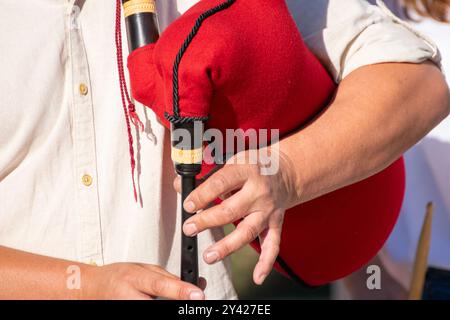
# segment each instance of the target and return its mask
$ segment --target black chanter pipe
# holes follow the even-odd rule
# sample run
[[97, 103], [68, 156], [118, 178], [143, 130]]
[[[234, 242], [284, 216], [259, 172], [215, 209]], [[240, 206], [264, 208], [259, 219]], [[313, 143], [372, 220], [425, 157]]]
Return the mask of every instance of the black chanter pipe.
[[[172, 158], [174, 162], [176, 171], [182, 177], [182, 205], [187, 196], [195, 189], [195, 176], [201, 171], [202, 151], [202, 145], [201, 141], [202, 133], [195, 129], [200, 128], [198, 125], [191, 124], [172, 124]], [[122, 0], [126, 25], [129, 49], [132, 51], [148, 44], [155, 43], [159, 37], [159, 31], [155, 1], [153, 0]], [[198, 256], [197, 237], [186, 237], [182, 231], [181, 248], [181, 280], [198, 285]], [[191, 215], [182, 208], [182, 225]]]
[[[203, 124], [200, 122], [196, 123], [174, 124], [171, 125], [172, 137], [172, 159], [175, 165], [176, 172], [181, 176], [181, 191], [182, 225], [192, 215], [186, 212], [182, 206], [187, 197], [196, 187], [196, 176], [200, 173], [203, 153], [202, 145], [203, 129]], [[198, 285], [198, 257], [197, 236], [191, 237], [185, 236], [182, 231], [181, 256], [181, 279], [196, 285]]]

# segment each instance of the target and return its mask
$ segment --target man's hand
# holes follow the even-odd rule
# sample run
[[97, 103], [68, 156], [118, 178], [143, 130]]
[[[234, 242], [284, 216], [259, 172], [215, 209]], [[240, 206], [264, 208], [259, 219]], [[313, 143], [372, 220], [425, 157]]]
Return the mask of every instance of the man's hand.
[[[117, 263], [100, 267], [88, 268], [85, 274], [81, 274], [82, 283], [81, 294], [82, 299], [106, 299], [149, 300], [157, 298], [163, 298], [177, 300], [201, 300], [205, 299], [203, 290], [193, 285], [182, 281], [174, 275], [155, 265], [123, 263]], [[202, 279], [202, 287], [206, 287], [206, 281]]]
[[[386, 168], [449, 114], [449, 91], [441, 72], [432, 64], [428, 62], [423, 64], [389, 63], [362, 67], [348, 75], [339, 86], [335, 97], [326, 110], [306, 127], [282, 139], [278, 144], [280, 164], [278, 173], [271, 176], [261, 176], [258, 165], [232, 165], [233, 159], [196, 189], [186, 200], [184, 207], [189, 213], [203, 209], [184, 224], [185, 235], [193, 235], [209, 228], [222, 226], [238, 220], [244, 219], [234, 232], [206, 250], [203, 257], [207, 263], [215, 263], [260, 236], [262, 248], [260, 259], [254, 271], [254, 282], [261, 284], [271, 269], [279, 250], [281, 229], [285, 209], [310, 200], [364, 179]], [[209, 203], [218, 197], [227, 198], [222, 204], [208, 208]], [[180, 191], [180, 180], [175, 180], [175, 188]]]
[[[196, 300], [201, 300], [205, 298], [203, 290], [206, 286], [206, 281], [201, 279], [200, 288], [180, 280], [160, 267], [146, 264], [128, 263], [119, 263], [102, 266], [94, 266], [73, 261], [64, 260], [25, 252], [0, 246], [0, 299], [47, 299], [51, 300], [86, 299], [96, 300], [107, 299], [152, 299], [157, 297], [169, 299]], [[69, 277], [73, 277], [73, 272], [67, 272], [74, 267], [79, 271], [79, 287], [73, 288], [68, 285]]]
[[[203, 255], [205, 262], [211, 264], [221, 260], [259, 237], [262, 251], [254, 271], [253, 277], [256, 284], [262, 284], [271, 270], [279, 252], [282, 227], [285, 210], [293, 205], [297, 197], [297, 192], [290, 178], [296, 176], [291, 173], [292, 166], [288, 160], [280, 154], [279, 159], [279, 169], [274, 175], [262, 175], [263, 168], [255, 161], [251, 162], [248, 152], [242, 152], [229, 160], [226, 165], [216, 172], [190, 194], [184, 203], [184, 207], [189, 213], [199, 212], [184, 223], [183, 230], [187, 236], [193, 236], [209, 228], [220, 227], [243, 219], [233, 232], [206, 250]], [[208, 208], [211, 202], [218, 198], [225, 199], [221, 204]], [[176, 190], [180, 192], [180, 179], [176, 178], [174, 185]]]

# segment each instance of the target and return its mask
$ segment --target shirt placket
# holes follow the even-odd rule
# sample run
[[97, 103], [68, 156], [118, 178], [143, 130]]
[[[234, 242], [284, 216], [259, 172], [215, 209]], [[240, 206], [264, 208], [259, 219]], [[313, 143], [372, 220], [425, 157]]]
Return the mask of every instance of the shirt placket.
[[80, 220], [80, 260], [86, 263], [98, 265], [103, 264], [102, 238], [101, 227], [101, 218], [99, 206], [96, 153], [94, 119], [94, 113], [91, 92], [89, 68], [80, 25], [79, 17], [81, 10], [76, 1], [70, 1], [69, 6], [69, 41], [72, 79], [73, 111], [73, 126], [72, 130], [74, 142], [74, 161], [77, 196], [77, 210]]

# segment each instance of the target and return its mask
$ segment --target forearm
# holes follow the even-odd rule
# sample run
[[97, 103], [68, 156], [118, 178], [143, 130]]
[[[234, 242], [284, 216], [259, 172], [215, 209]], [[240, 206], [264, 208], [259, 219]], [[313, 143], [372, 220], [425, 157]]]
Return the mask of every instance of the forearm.
[[0, 246], [0, 299], [76, 299], [81, 298], [81, 294], [82, 284], [80, 289], [73, 288], [69, 277], [73, 275], [71, 266], [77, 266], [80, 271], [80, 276], [89, 268], [94, 268], [88, 265], [32, 254]]
[[280, 151], [288, 158], [295, 173], [296, 202], [304, 202], [366, 178], [384, 169], [437, 125], [449, 112], [449, 97], [448, 88], [439, 70], [431, 62], [419, 65], [394, 63], [369, 66], [358, 69], [344, 79], [340, 85], [335, 98], [327, 110], [307, 127], [280, 141]]

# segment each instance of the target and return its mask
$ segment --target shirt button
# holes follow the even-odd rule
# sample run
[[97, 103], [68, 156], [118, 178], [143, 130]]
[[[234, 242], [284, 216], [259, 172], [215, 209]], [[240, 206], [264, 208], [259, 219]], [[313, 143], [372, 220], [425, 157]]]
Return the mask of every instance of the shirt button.
[[87, 175], [83, 175], [82, 179], [82, 183], [86, 186], [87, 186], [87, 187], [92, 185], [92, 178], [91, 176], [86, 174]]
[[79, 86], [79, 91], [81, 95], [86, 96], [88, 93], [88, 88], [86, 84], [82, 83]]

